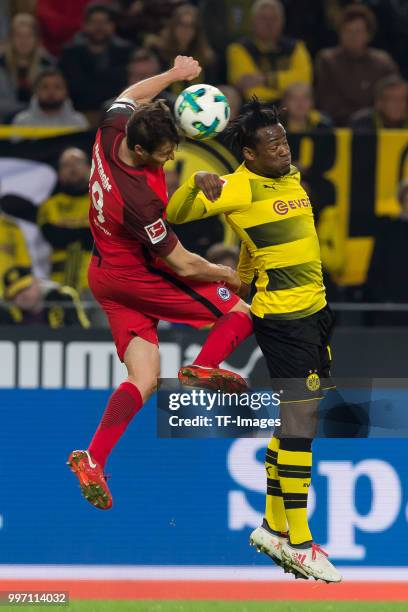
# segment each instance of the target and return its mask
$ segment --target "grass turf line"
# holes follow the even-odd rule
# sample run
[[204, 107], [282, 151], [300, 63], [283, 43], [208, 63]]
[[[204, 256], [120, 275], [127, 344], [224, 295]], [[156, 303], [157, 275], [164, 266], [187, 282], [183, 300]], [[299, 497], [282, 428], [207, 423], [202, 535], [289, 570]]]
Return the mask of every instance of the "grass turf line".
[[[269, 602], [263, 601], [256, 602], [230, 601], [226, 602], [216, 601], [139, 601], [135, 600], [121, 601], [84, 600], [71, 602], [68, 606], [35, 606], [28, 605], [23, 607], [24, 612], [35, 611], [50, 612], [50, 610], [65, 612], [355, 612], [357, 607], [359, 612], [389, 612], [391, 608], [395, 612], [407, 612], [407, 602], [365, 602], [361, 601], [355, 602], [315, 602], [311, 601], [301, 602], [273, 601]], [[2, 606], [0, 610], [15, 610], [16, 606]]]

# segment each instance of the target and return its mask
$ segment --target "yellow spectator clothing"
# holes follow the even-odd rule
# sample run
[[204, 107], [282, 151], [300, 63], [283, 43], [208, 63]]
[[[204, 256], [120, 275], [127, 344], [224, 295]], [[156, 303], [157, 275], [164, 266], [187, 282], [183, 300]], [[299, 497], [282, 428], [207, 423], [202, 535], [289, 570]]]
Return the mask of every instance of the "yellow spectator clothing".
[[[86, 329], [90, 328], [90, 322], [85, 312], [80, 300], [77, 292], [71, 287], [60, 287], [56, 287], [46, 291], [43, 295], [46, 305], [40, 315], [38, 316], [42, 323], [53, 329], [58, 329], [64, 327], [76, 326]], [[30, 314], [21, 309], [13, 304], [9, 304], [0, 315], [4, 321], [11, 325], [18, 324], [26, 325], [31, 323]]]
[[272, 51], [262, 48], [261, 44], [248, 38], [238, 42], [230, 44], [227, 49], [227, 63], [228, 83], [239, 87], [240, 80], [247, 75], [264, 75], [266, 80], [265, 84], [261, 84], [254, 87], [249, 87], [243, 91], [244, 98], [248, 101], [254, 94], [263, 102], [273, 102], [282, 99], [285, 89], [290, 85], [297, 82], [312, 83], [312, 64], [310, 56], [303, 42], [283, 37], [279, 43], [278, 49]]
[[88, 221], [89, 201], [89, 194], [71, 195], [60, 191], [48, 198], [38, 209], [37, 222], [47, 240], [51, 244], [52, 252], [50, 256], [51, 264], [51, 271], [50, 278], [59, 284], [74, 287], [80, 292], [88, 287], [87, 270], [91, 256], [90, 252], [91, 246], [84, 248], [83, 239], [83, 234], [89, 234], [89, 241], [91, 240]]
[[211, 202], [195, 186], [194, 175], [173, 194], [167, 208], [167, 217], [170, 223], [182, 223], [224, 213], [227, 221], [243, 243], [240, 261], [238, 268], [242, 281], [249, 284], [256, 275], [256, 292], [250, 309], [259, 318], [296, 319], [312, 315], [326, 306], [325, 289], [323, 284], [319, 244], [310, 201], [300, 182], [300, 172], [292, 165], [289, 173], [279, 178], [269, 178], [254, 174], [243, 163], [234, 173], [222, 177], [225, 181], [221, 195], [215, 202]]
[[305, 131], [312, 131], [318, 129], [326, 128], [326, 129], [331, 127], [331, 122], [321, 113], [318, 110], [312, 109], [309, 114], [307, 121], [307, 125], [301, 129], [299, 129], [289, 120], [285, 121], [284, 125], [288, 133], [301, 133]]
[[23, 233], [19, 226], [13, 221], [0, 213], [0, 297], [3, 297], [3, 278], [5, 273], [8, 269], [16, 266], [27, 267], [31, 268], [31, 260], [30, 256]]

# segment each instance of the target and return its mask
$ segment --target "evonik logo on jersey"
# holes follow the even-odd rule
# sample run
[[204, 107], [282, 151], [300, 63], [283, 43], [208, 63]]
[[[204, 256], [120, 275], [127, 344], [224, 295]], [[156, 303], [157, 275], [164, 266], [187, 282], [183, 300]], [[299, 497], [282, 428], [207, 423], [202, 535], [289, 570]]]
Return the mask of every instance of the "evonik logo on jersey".
[[158, 220], [144, 227], [145, 230], [148, 235], [150, 240], [153, 245], [159, 242], [164, 239], [167, 234], [167, 229], [163, 220], [159, 218]]
[[311, 207], [310, 199], [308, 197], [306, 198], [286, 201], [282, 200], [277, 200], [273, 202], [272, 207], [275, 212], [279, 215], [286, 215], [290, 209], [295, 210], [304, 207]]

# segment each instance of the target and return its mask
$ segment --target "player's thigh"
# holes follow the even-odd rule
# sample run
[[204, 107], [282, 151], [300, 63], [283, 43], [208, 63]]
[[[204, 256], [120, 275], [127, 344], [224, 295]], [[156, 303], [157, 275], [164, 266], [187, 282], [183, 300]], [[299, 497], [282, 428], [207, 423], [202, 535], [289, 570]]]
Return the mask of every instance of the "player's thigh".
[[[162, 284], [158, 284], [158, 291], [154, 299], [149, 299], [144, 302], [144, 311], [153, 316], [170, 322], [186, 324], [199, 328], [213, 323], [236, 307], [243, 311], [248, 310], [245, 304], [241, 302], [240, 298], [221, 283], [203, 283], [181, 278], [166, 271], [160, 270]], [[157, 296], [161, 297], [158, 301]]]
[[[313, 438], [317, 430], [318, 403], [322, 397], [319, 374], [320, 364], [320, 346], [306, 341], [302, 337], [302, 327], [295, 322], [279, 322], [263, 320], [253, 316], [255, 336], [266, 360], [273, 390], [280, 393], [280, 410], [281, 426], [278, 433], [279, 437], [292, 437]], [[307, 335], [307, 329], [308, 321], [302, 322]]]
[[277, 435], [281, 438], [289, 437], [312, 438], [316, 437], [318, 426], [318, 407], [320, 400], [306, 400], [280, 403], [280, 416], [281, 424]]
[[252, 315], [256, 340], [262, 351], [265, 358], [271, 379], [306, 379], [310, 373], [318, 372], [320, 365], [321, 350], [318, 342], [314, 343], [306, 341], [303, 336], [300, 323], [296, 321], [278, 321], [260, 318]]
[[129, 342], [124, 355], [124, 362], [128, 371], [128, 379], [137, 386], [145, 402], [157, 388], [157, 382], [160, 375], [160, 366], [159, 349], [157, 344], [148, 341], [141, 337], [135, 337]]

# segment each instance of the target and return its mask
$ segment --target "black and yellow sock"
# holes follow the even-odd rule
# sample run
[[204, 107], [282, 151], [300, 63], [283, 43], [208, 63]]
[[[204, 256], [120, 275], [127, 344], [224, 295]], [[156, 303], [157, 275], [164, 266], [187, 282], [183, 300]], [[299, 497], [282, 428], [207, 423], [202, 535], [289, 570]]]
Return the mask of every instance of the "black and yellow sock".
[[312, 540], [312, 535], [309, 528], [307, 516], [307, 505], [308, 491], [311, 480], [312, 453], [311, 449], [312, 439], [290, 438], [282, 438], [280, 442], [277, 459], [277, 469], [280, 485], [283, 495], [283, 499], [287, 521], [289, 526], [289, 536], [291, 544], [301, 544]]
[[287, 532], [287, 523], [282, 492], [278, 478], [277, 461], [278, 453], [280, 442], [278, 438], [272, 437], [269, 443], [265, 458], [265, 464], [267, 480], [267, 488], [265, 512], [265, 517], [270, 528], [278, 532]]

